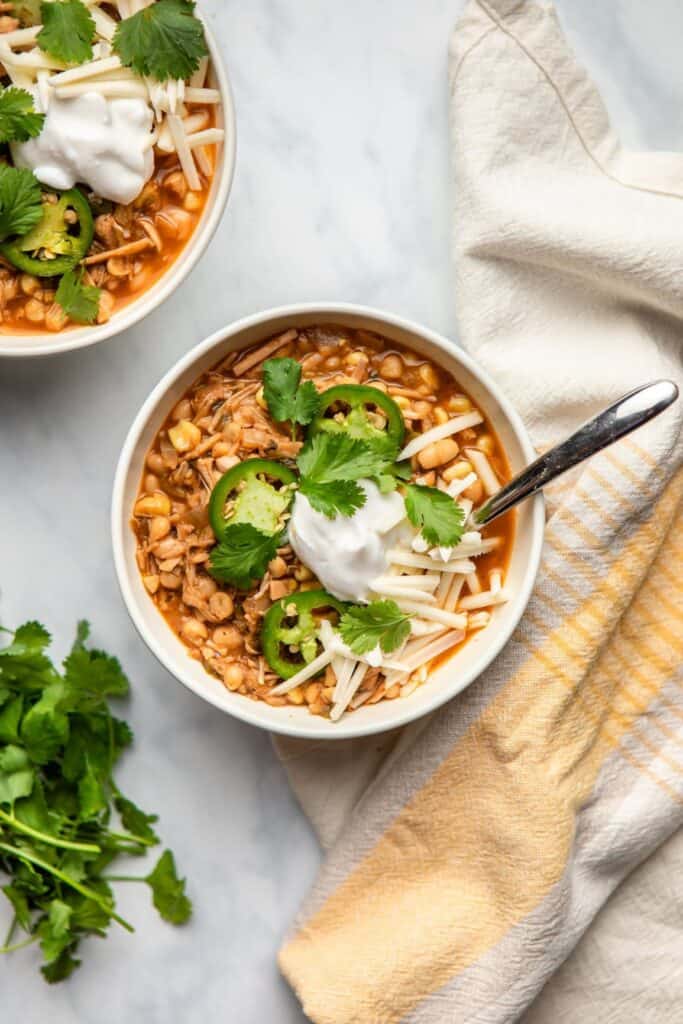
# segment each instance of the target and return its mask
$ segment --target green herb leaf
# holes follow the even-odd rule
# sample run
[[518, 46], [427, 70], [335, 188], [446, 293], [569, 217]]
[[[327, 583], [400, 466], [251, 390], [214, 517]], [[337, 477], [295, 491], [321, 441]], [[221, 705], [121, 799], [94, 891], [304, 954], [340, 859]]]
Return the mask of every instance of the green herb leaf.
[[41, 0], [12, 0], [12, 14], [21, 21], [22, 26], [27, 27], [39, 25], [41, 22], [40, 10]]
[[401, 646], [411, 633], [409, 616], [403, 614], [394, 600], [379, 600], [364, 606], [352, 606], [341, 617], [339, 627], [342, 638], [355, 654], [362, 655], [372, 650], [379, 644], [383, 652], [389, 654]]
[[87, 649], [81, 644], [76, 644], [64, 662], [64, 676], [67, 686], [81, 710], [86, 706], [95, 708], [107, 697], [123, 697], [129, 693], [129, 682], [122, 670], [118, 659], [96, 649]]
[[70, 930], [70, 921], [72, 914], [72, 908], [60, 899], [53, 899], [49, 905], [48, 916], [41, 921], [38, 930], [41, 940], [40, 945], [47, 964], [57, 960], [65, 950], [74, 940]]
[[12, 86], [7, 88], [0, 87], [0, 142], [19, 141], [23, 142], [40, 134], [46, 116], [35, 111], [31, 94], [23, 89]]
[[42, 966], [41, 971], [45, 979], [50, 985], [67, 979], [82, 962], [74, 958], [69, 950], [65, 949], [56, 959]]
[[101, 292], [99, 288], [83, 284], [83, 268], [79, 270], [73, 269], [69, 270], [62, 276], [55, 296], [55, 300], [69, 318], [75, 322], [85, 324], [92, 324], [96, 320], [99, 309], [99, 303]]
[[420, 529], [426, 541], [431, 544], [449, 547], [457, 545], [463, 537], [465, 517], [463, 508], [449, 495], [435, 487], [411, 484], [407, 486], [405, 499], [406, 513], [411, 523]]
[[366, 496], [359, 484], [354, 481], [345, 480], [326, 483], [318, 483], [307, 478], [303, 478], [299, 489], [308, 499], [312, 507], [329, 518], [333, 518], [338, 514], [346, 516], [351, 516], [366, 503]]
[[212, 549], [209, 562], [209, 570], [212, 576], [219, 581], [229, 583], [240, 589], [248, 589], [254, 581], [264, 576], [269, 562], [276, 556], [281, 534], [272, 535], [264, 534], [247, 522], [228, 526], [225, 530], [220, 543]]
[[23, 235], [33, 228], [42, 217], [41, 188], [32, 171], [0, 164], [0, 242], [12, 235]]
[[34, 781], [32, 792], [27, 796], [16, 801], [13, 810], [15, 818], [20, 822], [39, 832], [52, 835], [58, 831], [59, 819], [55, 819], [50, 815], [41, 778], [37, 777]]
[[80, 808], [80, 816], [83, 821], [97, 817], [109, 804], [101, 781], [86, 756], [86, 771], [78, 783], [78, 793]]
[[158, 816], [153, 814], [148, 815], [139, 808], [130, 800], [120, 795], [115, 798], [115, 805], [120, 815], [124, 828], [135, 836], [153, 843], [158, 842], [158, 836], [150, 826], [158, 821]]
[[21, 747], [14, 745], [6, 745], [0, 752], [0, 804], [13, 804], [15, 800], [29, 795], [33, 787], [35, 775], [28, 756]]
[[113, 48], [125, 65], [129, 66], [139, 75], [151, 77], [159, 81], [171, 79], [187, 79], [198, 68], [201, 58], [208, 55], [203, 26], [194, 13], [195, 3], [188, 0], [158, 0], [154, 4], [119, 22], [113, 40]]
[[37, 43], [41, 49], [58, 60], [68, 64], [80, 64], [92, 59], [93, 55], [92, 43], [95, 35], [95, 22], [82, 0], [51, 0], [42, 3], [40, 8], [43, 27], [37, 38]]
[[342, 480], [355, 480], [374, 477], [382, 473], [387, 464], [387, 454], [383, 449], [340, 433], [320, 433], [308, 440], [299, 454], [297, 462], [301, 475], [316, 483], [330, 483]]
[[12, 907], [17, 920], [17, 924], [26, 931], [29, 931], [31, 926], [31, 916], [28, 903], [28, 899], [25, 893], [15, 886], [9, 885], [5, 885], [2, 890]]
[[270, 414], [276, 422], [290, 421], [294, 424], [308, 425], [315, 418], [320, 406], [320, 397], [312, 381], [306, 381], [302, 386], [300, 382], [302, 370], [300, 365], [296, 360], [289, 358], [274, 358], [266, 361], [263, 366], [264, 395]]
[[14, 744], [20, 742], [18, 731], [19, 723], [21, 719], [23, 708], [23, 697], [20, 695], [5, 704], [0, 712], [0, 743]]
[[40, 700], [29, 709], [22, 720], [21, 736], [27, 752], [34, 763], [45, 764], [52, 760], [66, 743], [69, 735], [69, 724], [68, 719], [61, 709], [60, 704], [63, 693], [62, 684], [56, 684], [44, 691]]
[[170, 850], [165, 850], [153, 871], [146, 879], [152, 890], [153, 903], [163, 919], [177, 925], [185, 923], [191, 915], [193, 905], [185, 893], [185, 879], [178, 879], [173, 855]]

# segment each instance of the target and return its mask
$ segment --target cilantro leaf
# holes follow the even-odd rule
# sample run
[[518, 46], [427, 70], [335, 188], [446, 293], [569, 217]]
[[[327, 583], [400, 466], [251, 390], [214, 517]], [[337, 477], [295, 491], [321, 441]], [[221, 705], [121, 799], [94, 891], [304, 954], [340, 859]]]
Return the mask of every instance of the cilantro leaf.
[[264, 395], [268, 408], [273, 419], [278, 422], [291, 421], [292, 425], [298, 424], [309, 425], [315, 417], [320, 407], [320, 397], [312, 381], [306, 381], [302, 386], [300, 382], [302, 370], [301, 366], [296, 360], [289, 358], [274, 358], [265, 361], [263, 368]]
[[40, 7], [41, 0], [12, 0], [12, 13], [14, 17], [18, 18], [23, 26], [35, 26], [41, 24]]
[[21, 797], [28, 797], [32, 790], [35, 776], [28, 754], [18, 746], [11, 743], [0, 750], [0, 804], [12, 804]]
[[120, 795], [115, 798], [115, 805], [120, 815], [124, 828], [133, 835], [151, 843], [158, 843], [158, 836], [150, 826], [158, 821], [158, 815], [147, 815], [130, 800]]
[[23, 697], [19, 695], [4, 705], [0, 711], [0, 743], [12, 744], [20, 742], [18, 731], [18, 727], [22, 716], [23, 708]]
[[91, 324], [97, 319], [101, 290], [96, 287], [82, 284], [84, 269], [79, 270], [73, 269], [69, 270], [62, 276], [55, 296], [55, 300], [69, 318], [78, 323]]
[[302, 476], [316, 483], [325, 484], [343, 480], [347, 481], [373, 477], [382, 473], [387, 464], [387, 457], [383, 449], [342, 433], [319, 433], [308, 440], [299, 454], [297, 464]]
[[84, 820], [95, 818], [107, 807], [108, 801], [101, 781], [86, 755], [86, 769], [85, 773], [78, 782], [78, 795], [80, 807], [80, 817]]
[[401, 646], [411, 633], [410, 621], [393, 600], [379, 600], [364, 606], [352, 606], [341, 617], [339, 627], [342, 638], [355, 654], [360, 655], [365, 654], [372, 650], [379, 644], [384, 653], [391, 653]]
[[15, 800], [30, 794], [34, 784], [34, 772], [27, 754], [21, 747], [14, 745], [6, 745], [0, 752], [0, 804], [13, 804]]
[[338, 514], [351, 516], [366, 503], [366, 496], [359, 484], [354, 481], [344, 480], [327, 483], [318, 483], [307, 478], [303, 478], [300, 487], [301, 493], [305, 495], [314, 509], [329, 518], [333, 518]]
[[130, 66], [137, 74], [161, 81], [172, 79], [187, 79], [198, 68], [201, 58], [208, 55], [203, 26], [194, 13], [195, 3], [188, 0], [159, 0], [133, 15], [119, 22], [113, 40], [113, 49], [124, 65]]
[[41, 189], [36, 177], [31, 170], [12, 167], [8, 165], [0, 165], [0, 241], [4, 241], [9, 235], [23, 235], [33, 228], [42, 217]]
[[254, 581], [262, 577], [265, 573], [269, 562], [275, 557], [281, 534], [270, 535], [263, 533], [247, 522], [227, 526], [223, 534], [220, 543], [212, 549], [209, 562], [209, 570], [212, 576], [219, 581], [229, 583], [240, 589], [248, 589]]
[[165, 850], [154, 869], [145, 879], [152, 890], [153, 903], [163, 919], [177, 925], [185, 923], [190, 917], [192, 910], [191, 902], [185, 893], [185, 880], [178, 878], [173, 855], [170, 850]]
[[17, 887], [12, 885], [5, 885], [2, 890], [12, 907], [17, 920], [17, 924], [26, 931], [30, 930], [31, 922], [31, 916], [26, 894]]
[[89, 702], [96, 706], [106, 697], [125, 697], [129, 690], [129, 682], [122, 670], [118, 659], [96, 649], [87, 649], [76, 644], [64, 662], [64, 679], [73, 696], [77, 696], [79, 708], [83, 709], [86, 696], [90, 698]]
[[0, 87], [0, 142], [17, 141], [23, 142], [40, 134], [46, 116], [35, 111], [33, 104], [33, 98], [29, 92], [23, 89], [12, 86], [7, 88]]
[[51, 984], [67, 979], [82, 962], [74, 958], [68, 949], [64, 949], [57, 959], [45, 964], [41, 967], [41, 971], [46, 981]]
[[43, 27], [37, 37], [37, 43], [42, 50], [58, 60], [68, 64], [81, 64], [92, 59], [93, 55], [92, 41], [95, 35], [95, 23], [88, 9], [81, 0], [51, 0], [41, 3], [40, 11]]
[[35, 779], [31, 794], [18, 800], [14, 806], [13, 812], [16, 819], [37, 831], [45, 833], [52, 834], [56, 831], [55, 822], [49, 811], [42, 782], [39, 777]]
[[426, 541], [433, 545], [454, 546], [461, 540], [464, 530], [465, 515], [462, 507], [446, 493], [434, 487], [411, 484], [406, 489], [405, 503], [407, 517], [413, 525], [420, 529]]
[[57, 959], [74, 940], [74, 936], [70, 932], [70, 921], [72, 914], [72, 908], [60, 899], [55, 899], [50, 902], [47, 917], [42, 920], [38, 928], [38, 934], [41, 939], [41, 948], [47, 964]]
[[33, 762], [37, 764], [45, 764], [54, 759], [69, 738], [69, 720], [60, 707], [64, 691], [62, 685], [58, 683], [45, 690], [39, 701], [26, 712], [21, 725], [21, 737], [27, 752]]

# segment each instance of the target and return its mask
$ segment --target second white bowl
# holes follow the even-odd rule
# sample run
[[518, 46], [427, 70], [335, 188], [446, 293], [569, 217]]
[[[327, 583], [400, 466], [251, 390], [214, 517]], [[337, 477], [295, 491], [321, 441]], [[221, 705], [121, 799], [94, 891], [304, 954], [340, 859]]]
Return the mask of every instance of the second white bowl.
[[149, 290], [142, 293], [114, 314], [109, 322], [101, 325], [74, 327], [59, 333], [42, 332], [34, 334], [13, 335], [0, 333], [0, 357], [29, 357], [55, 354], [90, 346], [119, 334], [144, 318], [168, 298], [190, 273], [204, 253], [223, 215], [233, 180], [236, 155], [236, 120], [231, 88], [219, 47], [208, 26], [204, 23], [205, 33], [210, 55], [210, 71], [209, 84], [220, 91], [221, 101], [218, 126], [225, 130], [225, 139], [219, 150], [215, 170], [206, 204], [198, 224], [183, 249], [170, 267]]

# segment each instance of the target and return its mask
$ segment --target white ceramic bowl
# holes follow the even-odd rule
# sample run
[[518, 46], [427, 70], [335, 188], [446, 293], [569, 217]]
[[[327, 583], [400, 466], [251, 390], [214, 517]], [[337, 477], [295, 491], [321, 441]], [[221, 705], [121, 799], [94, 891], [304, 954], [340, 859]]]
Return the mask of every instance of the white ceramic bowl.
[[434, 710], [464, 689], [484, 671], [507, 642], [527, 604], [538, 571], [544, 531], [544, 506], [540, 494], [518, 509], [515, 541], [507, 581], [513, 599], [495, 609], [489, 626], [469, 639], [467, 644], [410, 696], [361, 708], [334, 724], [299, 707], [276, 708], [227, 691], [219, 680], [205, 671], [171, 630], [145, 590], [135, 560], [135, 540], [129, 524], [149, 446], [170, 411], [194, 380], [233, 350], [246, 348], [291, 326], [302, 327], [320, 322], [370, 329], [426, 355], [452, 373], [490, 419], [506, 451], [513, 471], [518, 472], [536, 456], [518, 414], [489, 377], [464, 353], [445, 338], [425, 328], [392, 315], [349, 304], [303, 304], [270, 310], [241, 320], [216, 333], [187, 353], [160, 381], [141, 408], [129, 432], [118, 463], [113, 492], [112, 515], [113, 550], [118, 579], [127, 609], [146, 644], [170, 673], [206, 701], [241, 720], [277, 733], [316, 739], [340, 739], [376, 733], [403, 725]]
[[196, 229], [170, 268], [153, 286], [113, 315], [110, 321], [102, 325], [75, 327], [59, 333], [49, 333], [12, 335], [0, 333], [0, 357], [29, 357], [56, 354], [89, 346], [121, 333], [141, 320], [163, 302], [184, 280], [192, 270], [206, 249], [221, 219], [229, 194], [234, 173], [236, 149], [236, 129], [234, 105], [228, 76], [222, 61], [220, 50], [208, 26], [204, 23], [206, 38], [210, 53], [211, 67], [208, 84], [220, 91], [222, 100], [217, 125], [225, 129], [225, 141], [219, 149], [217, 163], [208, 198]]

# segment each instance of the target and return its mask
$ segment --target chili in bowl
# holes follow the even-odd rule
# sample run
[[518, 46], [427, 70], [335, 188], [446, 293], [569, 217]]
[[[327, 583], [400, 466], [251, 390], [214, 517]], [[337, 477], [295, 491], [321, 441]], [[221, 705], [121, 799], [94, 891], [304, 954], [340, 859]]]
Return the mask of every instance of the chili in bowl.
[[0, 16], [0, 141], [5, 143], [0, 161], [0, 355], [40, 355], [89, 345], [124, 330], [156, 307], [192, 269], [214, 232], [228, 196], [234, 166], [235, 126], [230, 87], [216, 46], [191, 0], [57, 0], [48, 3], [15, 5], [13, 13]]
[[245, 320], [202, 344], [167, 375], [140, 412], [121, 456], [114, 493], [113, 524], [116, 565], [128, 608], [147, 642], [173, 673], [207, 699], [240, 718], [285, 733], [333, 738], [382, 731], [428, 712], [468, 684], [499, 651], [523, 611], [537, 567], [542, 533], [542, 501], [536, 501], [480, 532], [473, 524], [472, 511], [533, 455], [516, 414], [471, 361], [433, 333], [399, 319], [356, 307], [294, 307]]

